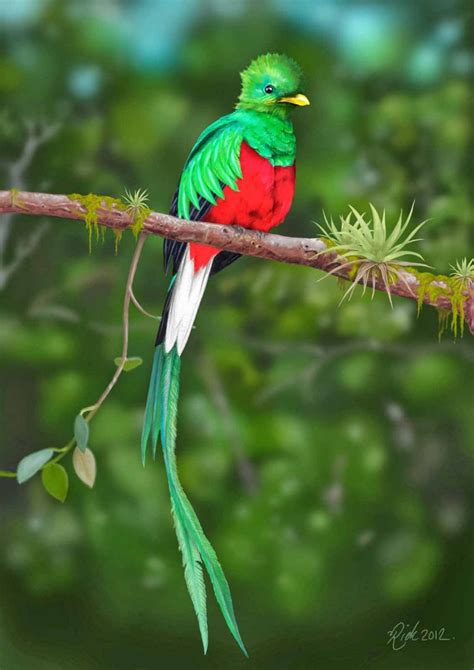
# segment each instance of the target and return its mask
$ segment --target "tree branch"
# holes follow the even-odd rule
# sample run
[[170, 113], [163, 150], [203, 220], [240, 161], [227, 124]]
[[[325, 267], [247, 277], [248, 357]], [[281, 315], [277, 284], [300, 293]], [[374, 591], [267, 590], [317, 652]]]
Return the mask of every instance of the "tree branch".
[[[275, 261], [306, 266], [324, 271], [346, 280], [354, 281], [347, 259], [343, 259], [331, 250], [322, 238], [295, 238], [272, 234], [264, 234], [234, 226], [226, 226], [198, 221], [189, 221], [152, 211], [143, 224], [144, 232], [185, 242], [198, 242], [226, 250]], [[77, 220], [85, 220], [87, 210], [82, 204], [64, 195], [24, 192], [0, 191], [0, 215], [13, 213], [40, 216], [49, 216]], [[450, 295], [451, 289], [443, 277], [433, 276], [429, 286], [422, 286], [417, 274], [400, 269], [398, 280], [389, 286], [391, 294], [418, 301], [421, 294], [423, 303], [448, 312], [453, 311]], [[105, 201], [93, 213], [97, 223], [118, 230], [123, 230], [133, 224], [131, 216], [123, 209], [114, 204], [108, 207]], [[474, 282], [469, 282], [462, 293], [464, 297], [464, 318], [470, 330], [474, 335]], [[387, 292], [381, 277], [375, 284], [375, 289]]]

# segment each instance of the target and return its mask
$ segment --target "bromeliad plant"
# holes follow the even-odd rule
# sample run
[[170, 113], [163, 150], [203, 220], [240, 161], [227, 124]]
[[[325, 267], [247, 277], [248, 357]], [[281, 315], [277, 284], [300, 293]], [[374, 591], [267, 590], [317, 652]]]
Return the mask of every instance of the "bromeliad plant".
[[[414, 203], [404, 221], [402, 211], [392, 231], [387, 230], [385, 209], [381, 215], [374, 206], [370, 203], [371, 218], [366, 219], [366, 214], [358, 212], [352, 205], [349, 213], [346, 217], [340, 216], [340, 228], [335, 224], [332, 218], [328, 219], [325, 214], [325, 226], [317, 224], [324, 236], [330, 243], [330, 250], [336, 252], [341, 257], [347, 259], [346, 263], [338, 266], [338, 270], [351, 266], [354, 270], [351, 284], [340, 301], [351, 298], [358, 283], [362, 284], [364, 294], [368, 285], [372, 284], [372, 297], [374, 296], [377, 280], [382, 281], [390, 303], [393, 307], [390, 285], [396, 281], [401, 280], [411, 294], [413, 292], [401, 270], [407, 266], [427, 267], [421, 254], [408, 249], [409, 245], [421, 240], [416, 235], [426, 222], [422, 222], [409, 232], [407, 231], [413, 212]], [[335, 269], [324, 276], [333, 274]]]

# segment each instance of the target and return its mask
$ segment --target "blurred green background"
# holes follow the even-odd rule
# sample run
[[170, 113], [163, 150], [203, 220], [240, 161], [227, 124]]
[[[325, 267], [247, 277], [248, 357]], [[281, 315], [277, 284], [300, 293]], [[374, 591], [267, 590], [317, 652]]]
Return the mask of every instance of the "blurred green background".
[[[91, 443], [99, 465], [96, 487], [90, 492], [72, 475], [68, 500], [62, 505], [46, 495], [38, 478], [20, 488], [14, 480], [0, 479], [0, 666], [2, 670], [301, 669], [459, 670], [473, 667], [474, 348], [469, 333], [455, 343], [448, 334], [438, 345], [436, 311], [425, 308], [417, 320], [415, 304], [397, 298], [392, 311], [384, 295], [362, 299], [359, 292], [340, 308], [341, 286], [311, 270], [245, 258], [211, 281], [184, 360], [177, 456], [183, 482], [225, 567], [250, 660], [242, 658], [210, 596], [210, 651], [203, 658], [195, 617], [185, 588], [161, 461], [141, 468], [138, 445], [156, 324], [135, 312], [132, 317], [130, 354], [144, 357], [145, 365], [124, 376], [92, 424]], [[298, 141], [298, 183], [294, 207], [281, 231], [294, 236], [312, 236], [323, 212], [344, 214], [349, 203], [364, 211], [370, 201], [393, 217], [416, 201], [414, 220], [430, 219], [418, 248], [440, 273], [458, 258], [472, 255], [472, 162], [470, 15], [467, 2], [420, 0], [389, 3], [191, 0], [0, 0], [0, 185], [62, 193], [94, 191], [120, 197], [125, 189], [148, 188], [153, 208], [166, 212], [187, 154], [200, 130], [217, 117], [231, 110], [239, 90], [239, 73], [259, 52], [284, 51], [299, 61], [306, 72], [311, 107], [294, 114]], [[121, 347], [121, 299], [135, 239], [127, 232], [116, 256], [111, 232], [88, 253], [87, 233], [80, 223], [4, 217], [0, 227], [0, 318], [1, 468], [14, 468], [21, 457], [37, 449], [66, 444], [78, 409], [94, 402], [110, 378]], [[137, 296], [150, 311], [159, 312], [165, 292], [160, 239], [148, 239], [135, 285]], [[396, 653], [388, 644], [387, 632], [399, 622], [415, 625], [444, 630], [450, 642], [412, 642]]]

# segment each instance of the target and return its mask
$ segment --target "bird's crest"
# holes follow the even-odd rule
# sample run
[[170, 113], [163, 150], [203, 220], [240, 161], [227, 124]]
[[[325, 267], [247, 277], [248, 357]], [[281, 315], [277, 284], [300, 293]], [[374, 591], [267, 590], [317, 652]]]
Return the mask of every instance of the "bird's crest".
[[281, 97], [301, 92], [303, 87], [303, 72], [299, 65], [291, 58], [283, 54], [273, 54], [269, 53], [260, 56], [253, 60], [247, 68], [241, 72], [242, 86], [238, 104], [238, 108], [256, 109], [260, 111], [269, 111]]

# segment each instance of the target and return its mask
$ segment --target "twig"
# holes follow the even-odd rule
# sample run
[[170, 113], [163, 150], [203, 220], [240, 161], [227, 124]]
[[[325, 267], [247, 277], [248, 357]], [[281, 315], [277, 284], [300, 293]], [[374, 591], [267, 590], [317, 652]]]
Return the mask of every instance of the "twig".
[[19, 189], [23, 189], [25, 184], [24, 176], [27, 170], [30, 166], [39, 148], [49, 142], [58, 132], [61, 126], [61, 123], [38, 123], [30, 119], [24, 121], [24, 125], [26, 132], [26, 139], [21, 152], [17, 159], [6, 164], [10, 182], [12, 186]]
[[145, 310], [136, 298], [132, 289], [131, 287], [130, 290], [130, 297], [132, 302], [137, 309], [145, 316], [152, 319], [156, 320], [160, 320], [161, 318], [160, 316], [154, 315]]
[[326, 361], [322, 358], [309, 365], [306, 364], [304, 368], [297, 374], [286, 378], [275, 384], [264, 389], [256, 396], [255, 401], [257, 405], [263, 404], [271, 398], [285, 390], [287, 388], [297, 384], [300, 389], [303, 384], [307, 384], [312, 381], [316, 377]]
[[47, 231], [49, 227], [48, 221], [39, 224], [25, 240], [20, 240], [17, 245], [12, 260], [8, 263], [4, 264], [0, 264], [0, 292], [4, 289], [13, 274], [28, 257], [34, 253], [44, 235]]
[[[129, 312], [131, 297], [133, 290], [133, 282], [136, 272], [139, 260], [146, 238], [146, 234], [141, 234], [137, 242], [129, 270], [126, 285], [123, 303], [122, 318], [122, 331], [123, 335], [121, 359], [111, 380], [94, 405], [83, 408], [80, 412], [87, 422], [91, 421], [116, 384], [124, 369], [128, 354], [129, 328]], [[64, 447], [57, 449], [53, 449], [59, 454], [48, 462], [48, 464], [58, 463], [73, 449], [76, 444], [76, 439], [74, 436]], [[17, 473], [13, 472], [0, 470], [0, 477], [15, 477]]]
[[[354, 281], [350, 275], [351, 269], [344, 260], [328, 247], [323, 239], [294, 238], [262, 233], [233, 226], [226, 226], [198, 221], [188, 221], [153, 211], [144, 222], [143, 230], [148, 233], [186, 242], [199, 242], [222, 249], [270, 260], [307, 266], [325, 271], [347, 280]], [[0, 214], [16, 213], [57, 217], [83, 221], [87, 213], [85, 207], [64, 195], [59, 195], [23, 192], [16, 193], [14, 198], [10, 191], [0, 191]], [[397, 281], [390, 285], [390, 293], [413, 300], [422, 292], [424, 303], [443, 310], [453, 311], [449, 295], [443, 294], [432, 297], [433, 291], [423, 290], [415, 274], [399, 269]], [[98, 224], [121, 230], [133, 225], [133, 220], [127, 212], [115, 206], [107, 207], [105, 203], [94, 212]], [[464, 307], [465, 321], [474, 334], [474, 282], [470, 282], [464, 291], [465, 300]], [[448, 288], [444, 280], [435, 277], [432, 281], [432, 288]], [[379, 276], [375, 282], [375, 289], [387, 292], [386, 286]]]
[[[19, 155], [14, 161], [2, 161], [2, 166], [5, 170], [7, 181], [11, 188], [20, 190], [25, 188], [25, 175], [39, 149], [56, 135], [61, 124], [36, 124], [28, 119], [24, 124], [26, 132], [25, 142]], [[26, 258], [34, 252], [47, 229], [46, 223], [39, 226], [24, 241], [20, 241], [14, 250], [12, 261], [6, 262], [5, 257], [10, 237], [13, 218], [13, 212], [5, 216], [0, 227], [0, 291], [4, 289], [11, 277]]]
[[417, 344], [390, 344], [374, 339], [369, 339], [340, 343], [327, 346], [318, 345], [307, 342], [294, 342], [276, 341], [272, 343], [253, 337], [239, 338], [237, 339], [246, 346], [266, 354], [273, 355], [285, 354], [289, 352], [307, 354], [319, 357], [326, 357], [333, 358], [359, 351], [379, 352], [409, 357], [421, 355], [428, 352], [450, 352], [460, 355], [470, 362], [474, 362], [474, 351], [472, 347], [459, 342], [425, 342]]
[[129, 311], [131, 298], [133, 290], [133, 283], [142, 249], [146, 239], [146, 235], [142, 233], [139, 237], [137, 242], [130, 266], [124, 295], [122, 315], [122, 331], [123, 335], [122, 346], [121, 361], [109, 383], [94, 405], [84, 408], [81, 413], [86, 414], [85, 418], [89, 423], [95, 415], [116, 384], [124, 369], [128, 354], [129, 330]]
[[213, 361], [208, 355], [202, 353], [200, 367], [201, 375], [208, 388], [211, 397], [222, 419], [222, 427], [228, 439], [236, 459], [238, 473], [244, 489], [247, 493], [251, 495], [255, 494], [258, 488], [258, 478], [253, 464], [246, 454], [245, 449], [242, 443], [240, 432], [236, 423], [229, 404], [228, 399], [216, 368]]
[[311, 382], [327, 364], [334, 360], [356, 352], [380, 352], [391, 355], [408, 357], [419, 356], [430, 351], [438, 352], [443, 351], [455, 353], [460, 355], [471, 364], [474, 362], [474, 351], [469, 347], [450, 342], [444, 342], [433, 344], [423, 344], [410, 346], [387, 344], [373, 339], [341, 343], [324, 347], [317, 345], [291, 343], [287, 344], [280, 342], [270, 347], [267, 342], [252, 338], [245, 338], [243, 341], [244, 345], [268, 354], [279, 354], [289, 352], [312, 354], [315, 358], [312, 363], [305, 366], [303, 370], [278, 382], [262, 390], [256, 397], [256, 403], [260, 404], [277, 395], [289, 387]]

